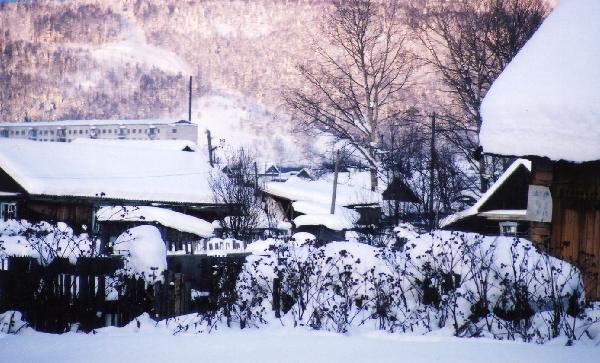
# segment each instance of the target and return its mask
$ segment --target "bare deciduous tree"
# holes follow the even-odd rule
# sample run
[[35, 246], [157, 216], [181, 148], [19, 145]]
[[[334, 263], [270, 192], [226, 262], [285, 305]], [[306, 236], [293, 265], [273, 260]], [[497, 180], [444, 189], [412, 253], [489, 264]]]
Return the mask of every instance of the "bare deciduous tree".
[[503, 170], [494, 166], [497, 160], [481, 156], [478, 136], [482, 122], [480, 107], [484, 97], [495, 79], [540, 25], [548, 11], [546, 4], [543, 0], [432, 0], [425, 2], [417, 1], [409, 7], [413, 28], [417, 37], [426, 50], [424, 60], [429, 65], [438, 73], [451, 102], [445, 105], [446, 109], [441, 117], [445, 124], [443, 130], [447, 140], [457, 147], [480, 175], [480, 191], [486, 191], [490, 176]]
[[209, 179], [209, 184], [216, 202], [238, 207], [238, 211], [237, 215], [229, 216], [220, 221], [221, 226], [231, 237], [242, 240], [247, 241], [251, 238], [253, 230], [258, 227], [264, 214], [261, 205], [261, 201], [257, 194], [255, 174], [254, 171], [254, 157], [242, 148], [230, 153], [225, 156], [226, 173], [214, 172]]
[[397, 1], [353, 0], [335, 0], [332, 6], [332, 12], [326, 17], [321, 29], [322, 40], [314, 40], [312, 59], [298, 65], [298, 70], [304, 82], [304, 87], [286, 90], [285, 99], [293, 114], [307, 130], [327, 133], [335, 138], [346, 142], [356, 149], [367, 162], [371, 172], [371, 190], [377, 189], [379, 134], [383, 126], [398, 119], [406, 108], [402, 97], [413, 70], [412, 55], [407, 48], [407, 38], [401, 23], [402, 13]]

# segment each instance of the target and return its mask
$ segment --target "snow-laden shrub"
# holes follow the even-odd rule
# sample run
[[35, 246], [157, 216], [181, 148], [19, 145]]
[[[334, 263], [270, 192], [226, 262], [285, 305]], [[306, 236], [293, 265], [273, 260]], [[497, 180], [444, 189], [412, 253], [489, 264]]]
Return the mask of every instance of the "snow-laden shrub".
[[166, 258], [167, 252], [165, 243], [162, 239], [160, 232], [155, 226], [147, 225], [143, 225], [129, 229], [120, 235], [115, 242], [113, 247], [114, 253], [123, 256], [124, 260], [124, 267], [118, 274], [130, 277], [141, 278], [148, 282], [162, 281], [163, 273], [167, 268], [167, 263]]
[[51, 224], [47, 222], [31, 223], [25, 220], [9, 220], [0, 223], [0, 258], [5, 258], [9, 256], [28, 257], [36, 258], [42, 266], [47, 266], [57, 258], [67, 258], [73, 264], [78, 257], [88, 257], [98, 254], [99, 242], [91, 238], [86, 232], [78, 235], [73, 232], [73, 229], [64, 223]]
[[0, 313], [0, 333], [7, 334], [22, 334], [30, 330], [29, 324], [25, 321], [23, 319], [22, 313], [17, 311], [9, 311], [11, 310]]
[[[267, 321], [279, 320], [283, 323], [345, 333], [358, 325], [394, 332], [425, 333], [440, 329], [450, 329], [458, 336], [491, 336], [496, 338], [543, 342], [561, 336], [571, 341], [585, 336], [598, 318], [588, 319], [589, 310], [583, 310], [583, 287], [579, 271], [571, 265], [537, 250], [529, 241], [505, 237], [485, 237], [473, 234], [440, 231], [431, 234], [413, 235], [400, 250], [389, 247], [377, 248], [354, 242], [334, 242], [320, 248], [283, 243], [269, 243], [270, 251], [249, 258], [238, 280], [235, 308], [244, 326], [260, 325]], [[278, 288], [278, 301], [273, 301], [273, 288]], [[274, 304], [280, 313], [279, 319], [272, 311]]]

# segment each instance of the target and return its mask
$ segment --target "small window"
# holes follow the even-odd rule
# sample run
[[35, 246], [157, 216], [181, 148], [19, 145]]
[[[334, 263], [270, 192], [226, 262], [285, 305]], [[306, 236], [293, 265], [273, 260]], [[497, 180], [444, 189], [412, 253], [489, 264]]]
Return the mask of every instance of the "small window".
[[500, 229], [500, 234], [503, 236], [516, 236], [517, 234], [517, 223], [515, 222], [501, 222], [499, 223]]
[[177, 129], [175, 128], [173, 128], [172, 131], [172, 133], [177, 133]]
[[5, 220], [12, 219], [16, 219], [17, 217], [16, 212], [17, 210], [16, 203], [1, 203], [0, 206], [0, 212], [2, 220], [7, 221]]
[[80, 129], [79, 132], [79, 134], [83, 134], [83, 130]]
[[50, 135], [54, 135], [54, 131], [52, 129], [50, 132]]
[[133, 129], [133, 133], [136, 133], [136, 129]]

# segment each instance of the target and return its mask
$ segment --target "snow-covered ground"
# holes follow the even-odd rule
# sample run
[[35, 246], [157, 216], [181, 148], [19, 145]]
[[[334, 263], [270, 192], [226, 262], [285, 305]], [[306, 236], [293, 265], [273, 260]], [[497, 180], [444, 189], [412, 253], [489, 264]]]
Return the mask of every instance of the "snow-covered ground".
[[157, 330], [138, 332], [125, 329], [110, 329], [94, 335], [70, 333], [62, 335], [35, 333], [17, 336], [0, 335], [0, 355], [2, 362], [84, 362], [88, 363], [123, 362], [161, 362], [262, 362], [357, 362], [464, 363], [468, 362], [507, 363], [597, 362], [600, 351], [599, 347], [548, 345], [544, 346], [512, 342], [502, 342], [485, 339], [462, 339], [439, 336], [403, 336], [384, 333], [367, 333], [348, 336], [330, 333], [316, 332], [290, 328], [251, 330], [236, 329], [221, 330], [211, 334], [182, 335], [174, 336], [165, 331]]
[[145, 33], [134, 24], [124, 22], [127, 30], [126, 38], [122, 41], [104, 44], [101, 48], [92, 49], [92, 55], [99, 63], [118, 64], [128, 63], [141, 65], [150, 68], [154, 67], [163, 71], [175, 74], [191, 74], [191, 69], [188, 63], [175, 53], [166, 49], [158, 47], [148, 43]]

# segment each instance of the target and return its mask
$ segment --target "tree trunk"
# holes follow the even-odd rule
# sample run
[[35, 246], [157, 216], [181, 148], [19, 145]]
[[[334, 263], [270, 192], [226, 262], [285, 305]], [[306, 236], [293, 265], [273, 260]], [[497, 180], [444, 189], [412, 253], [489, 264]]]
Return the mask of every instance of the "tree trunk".
[[378, 177], [377, 168], [373, 166], [371, 166], [369, 172], [370, 170], [371, 186], [371, 191], [376, 191], [378, 187]]
[[487, 191], [488, 187], [488, 180], [486, 176], [486, 163], [485, 156], [481, 156], [481, 158], [479, 161], [479, 167], [480, 187], [480, 191], [483, 193]]

